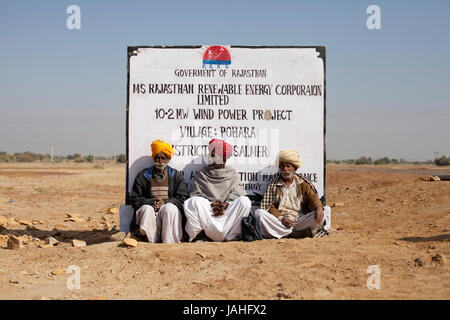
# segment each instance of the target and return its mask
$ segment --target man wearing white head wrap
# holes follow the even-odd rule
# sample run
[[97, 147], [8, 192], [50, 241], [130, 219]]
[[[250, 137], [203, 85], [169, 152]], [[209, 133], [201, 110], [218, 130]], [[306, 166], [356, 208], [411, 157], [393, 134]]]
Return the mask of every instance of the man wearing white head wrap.
[[268, 185], [259, 209], [255, 211], [256, 222], [263, 236], [267, 238], [280, 238], [288, 236], [293, 237], [313, 237], [324, 222], [324, 211], [323, 206], [317, 195], [314, 186], [294, 172], [302, 165], [302, 160], [297, 149], [279, 151], [276, 163], [280, 171], [280, 177]]
[[285, 163], [289, 163], [296, 167], [298, 169], [302, 164], [302, 160], [297, 149], [289, 149], [291, 150], [286, 150], [280, 151], [277, 158], [276, 164], [279, 168], [280, 163], [285, 162]]

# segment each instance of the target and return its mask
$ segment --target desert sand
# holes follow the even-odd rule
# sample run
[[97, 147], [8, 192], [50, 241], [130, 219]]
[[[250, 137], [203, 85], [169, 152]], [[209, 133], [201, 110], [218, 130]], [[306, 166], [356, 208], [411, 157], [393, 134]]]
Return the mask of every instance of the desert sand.
[[[125, 166], [118, 164], [76, 164], [68, 163], [44, 163], [20, 164], [5, 163], [0, 165], [0, 299], [300, 299], [450, 299], [450, 181], [425, 181], [421, 178], [437, 173], [450, 174], [450, 169], [431, 166], [384, 166], [327, 165], [327, 205], [332, 206], [332, 231], [328, 237], [309, 239], [274, 239], [251, 242], [159, 244], [140, 242], [134, 249], [109, 240], [110, 235], [118, 231], [119, 214], [110, 208], [119, 208], [124, 202]], [[377, 265], [380, 270], [380, 289], [369, 289], [367, 267]], [[72, 265], [80, 267], [80, 289], [67, 288], [67, 279], [73, 274], [65, 272]], [[16, 235], [24, 246], [18, 250], [8, 249], [8, 237]], [[71, 243], [73, 239], [86, 241], [87, 247], [73, 247]], [[46, 246], [45, 239], [51, 235], [60, 243]]]

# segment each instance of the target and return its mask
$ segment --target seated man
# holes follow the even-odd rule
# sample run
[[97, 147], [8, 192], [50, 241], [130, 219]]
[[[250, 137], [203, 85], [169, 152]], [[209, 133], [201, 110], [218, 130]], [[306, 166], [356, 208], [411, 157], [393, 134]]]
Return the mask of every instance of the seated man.
[[288, 236], [293, 237], [314, 237], [316, 232], [322, 225], [324, 221], [324, 210], [321, 202], [309, 183], [294, 172], [303, 164], [297, 149], [279, 151], [277, 162], [280, 172], [280, 176], [268, 185], [259, 209], [255, 213], [255, 217], [261, 233], [266, 238], [280, 238]]
[[167, 165], [173, 154], [173, 150], [171, 145], [160, 140], [154, 140], [151, 146], [154, 162], [154, 166], [143, 170], [136, 177], [131, 193], [131, 202], [136, 212], [136, 223], [139, 227], [140, 234], [146, 236], [149, 242], [156, 243], [160, 242], [167, 243], [179, 243], [183, 236], [182, 216], [183, 210], [183, 203], [189, 196], [187, 185], [183, 177], [182, 173], [174, 169]]
[[232, 155], [232, 149], [231, 145], [222, 140], [214, 139], [209, 142], [209, 148], [210, 156], [208, 165], [198, 172], [194, 180], [194, 185], [190, 195], [192, 197], [184, 202], [184, 209], [187, 220], [186, 225], [186, 231], [189, 236], [189, 241], [194, 240], [203, 230], [207, 237], [214, 241], [230, 241], [241, 237], [241, 219], [249, 215], [251, 207], [251, 201], [244, 194], [244, 190], [239, 184], [240, 180], [238, 175], [233, 168], [225, 166], [225, 162]]

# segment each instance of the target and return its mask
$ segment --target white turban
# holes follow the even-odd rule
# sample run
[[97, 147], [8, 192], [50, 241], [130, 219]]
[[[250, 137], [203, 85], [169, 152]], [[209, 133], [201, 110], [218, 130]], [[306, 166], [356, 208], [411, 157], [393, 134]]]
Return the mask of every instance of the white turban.
[[279, 164], [282, 162], [290, 163], [291, 164], [298, 168], [302, 165], [302, 160], [297, 149], [292, 149], [288, 150], [284, 150], [279, 152], [276, 162], [276, 166], [279, 167]]

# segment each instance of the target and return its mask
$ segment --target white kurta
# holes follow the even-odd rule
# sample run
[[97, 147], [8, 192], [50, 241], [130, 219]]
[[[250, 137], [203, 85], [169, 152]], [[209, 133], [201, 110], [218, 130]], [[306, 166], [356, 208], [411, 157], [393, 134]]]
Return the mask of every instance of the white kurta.
[[185, 229], [189, 236], [189, 241], [192, 241], [203, 229], [207, 237], [214, 241], [230, 241], [241, 237], [241, 221], [243, 217], [247, 217], [251, 209], [251, 202], [249, 198], [245, 196], [242, 196], [229, 203], [229, 204], [223, 215], [214, 217], [212, 216], [213, 212], [211, 206], [211, 202], [205, 198], [196, 196], [189, 199], [184, 202], [184, 209], [187, 220]]
[[162, 206], [157, 213], [151, 205], [142, 205], [136, 213], [136, 224], [139, 224], [141, 235], [146, 235], [149, 242], [156, 243], [162, 242], [165, 243], [180, 243], [183, 236], [182, 221], [182, 216], [180, 211], [173, 203], [167, 203]]
[[294, 221], [294, 225], [292, 227], [288, 228], [282, 224], [281, 220], [276, 217], [267, 211], [262, 209], [259, 209], [255, 211], [256, 224], [257, 223], [261, 233], [265, 238], [280, 238], [284, 237], [288, 235], [293, 231], [298, 231], [303, 230], [310, 227], [317, 228], [323, 224], [326, 215], [325, 212], [322, 221], [318, 224], [316, 224], [315, 219], [315, 211], [310, 212], [306, 214], [298, 216]]

